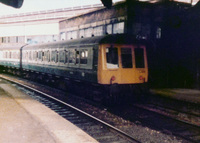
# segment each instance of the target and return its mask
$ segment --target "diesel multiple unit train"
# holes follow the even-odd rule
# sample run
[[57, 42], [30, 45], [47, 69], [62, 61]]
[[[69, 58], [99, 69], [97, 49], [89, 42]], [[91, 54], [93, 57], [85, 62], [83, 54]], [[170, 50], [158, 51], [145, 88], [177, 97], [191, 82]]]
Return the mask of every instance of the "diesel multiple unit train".
[[132, 95], [134, 91], [139, 89], [148, 82], [148, 68], [147, 61], [146, 46], [144, 42], [137, 40], [130, 35], [120, 34], [110, 35], [94, 37], [72, 40], [41, 44], [34, 44], [30, 45], [2, 47], [0, 51], [0, 63], [2, 71], [10, 72], [18, 75], [22, 75], [31, 79], [38, 79], [42, 82], [43, 81], [47, 82], [54, 81], [54, 86], [66, 88], [75, 92], [79, 92], [83, 96], [94, 96], [91, 98], [111, 100], [114, 101], [122, 96]]

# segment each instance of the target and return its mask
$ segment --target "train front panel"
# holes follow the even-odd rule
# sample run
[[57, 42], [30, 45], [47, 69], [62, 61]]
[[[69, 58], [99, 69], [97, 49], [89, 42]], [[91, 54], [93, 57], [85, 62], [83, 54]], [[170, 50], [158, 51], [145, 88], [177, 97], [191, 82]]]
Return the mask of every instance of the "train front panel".
[[146, 49], [145, 45], [135, 44], [136, 45], [110, 44], [103, 44], [99, 46], [98, 73], [98, 83], [101, 84], [107, 85], [116, 84], [142, 84], [148, 82], [148, 71], [147, 58]]

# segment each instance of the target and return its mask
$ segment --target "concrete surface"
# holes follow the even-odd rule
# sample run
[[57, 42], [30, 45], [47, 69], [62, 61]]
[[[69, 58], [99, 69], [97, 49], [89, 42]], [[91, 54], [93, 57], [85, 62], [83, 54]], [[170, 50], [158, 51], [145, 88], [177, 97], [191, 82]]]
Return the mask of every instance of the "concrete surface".
[[34, 100], [29, 96], [16, 89], [15, 87], [9, 84], [3, 83], [0, 79], [0, 143], [93, 143], [97, 142], [96, 140], [80, 129], [54, 112], [44, 105]]
[[188, 102], [200, 104], [200, 90], [193, 89], [189, 89], [173, 88], [175, 89], [171, 88], [172, 89], [165, 88], [167, 89], [152, 89], [149, 91], [153, 94], [155, 94], [163, 96], [172, 98]]

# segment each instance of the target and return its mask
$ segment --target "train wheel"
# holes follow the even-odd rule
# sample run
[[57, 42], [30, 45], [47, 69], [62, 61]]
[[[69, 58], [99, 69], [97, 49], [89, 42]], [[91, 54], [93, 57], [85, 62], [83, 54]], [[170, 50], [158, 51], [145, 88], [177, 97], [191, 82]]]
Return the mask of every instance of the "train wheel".
[[120, 104], [121, 100], [120, 102], [120, 90], [118, 84], [112, 84], [109, 89], [108, 92], [108, 96], [106, 98], [106, 103], [107, 105], [111, 105], [111, 106]]

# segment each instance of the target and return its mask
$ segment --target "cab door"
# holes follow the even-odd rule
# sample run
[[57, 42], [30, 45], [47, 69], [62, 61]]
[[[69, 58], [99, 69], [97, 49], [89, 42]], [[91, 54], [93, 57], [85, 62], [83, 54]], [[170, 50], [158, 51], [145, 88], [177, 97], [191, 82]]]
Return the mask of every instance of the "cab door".
[[110, 84], [119, 83], [121, 79], [121, 75], [119, 64], [119, 50], [118, 46], [114, 45], [107, 44], [103, 45], [99, 48], [98, 71], [98, 83], [103, 84]]
[[135, 76], [136, 80], [135, 83], [144, 83], [148, 81], [148, 68], [147, 61], [146, 50], [145, 46], [139, 46], [138, 44], [138, 46], [134, 48], [134, 55], [135, 71]]
[[133, 46], [129, 45], [125, 45], [120, 47], [120, 64], [121, 68], [120, 69], [121, 75], [121, 79], [120, 84], [131, 84], [135, 82], [135, 70], [134, 65]]

